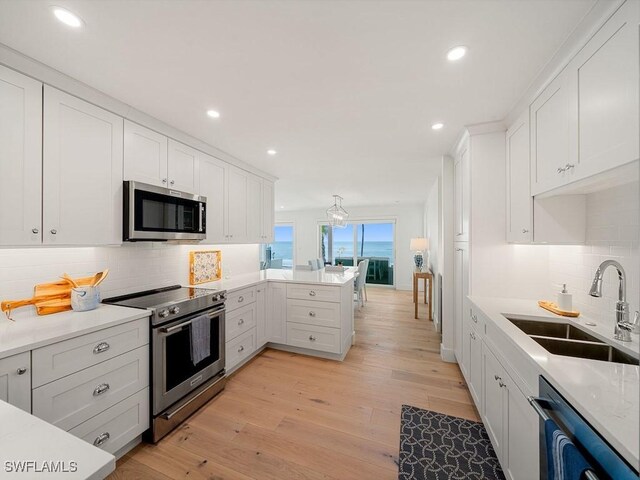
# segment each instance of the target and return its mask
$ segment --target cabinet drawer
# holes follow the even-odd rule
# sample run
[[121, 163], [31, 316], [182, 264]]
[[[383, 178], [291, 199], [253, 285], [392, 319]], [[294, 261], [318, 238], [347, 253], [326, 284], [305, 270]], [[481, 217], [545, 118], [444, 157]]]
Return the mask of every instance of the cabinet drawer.
[[339, 329], [308, 325], [289, 322], [287, 324], [287, 344], [293, 346], [333, 353], [340, 353], [341, 348], [340, 341], [340, 336], [341, 330]]
[[256, 326], [256, 304], [254, 303], [238, 309], [226, 315], [225, 328], [225, 340], [229, 341], [235, 338], [241, 334], [248, 331]]
[[340, 304], [337, 303], [287, 299], [287, 321], [312, 325], [340, 328]]
[[226, 367], [227, 371], [231, 369], [255, 352], [256, 348], [256, 330], [254, 328], [230, 341], [226, 343]]
[[477, 334], [482, 338], [485, 333], [485, 319], [482, 313], [470, 306], [468, 310], [469, 312], [469, 317], [468, 321], [475, 332]]
[[340, 302], [340, 288], [338, 287], [308, 285], [292, 284], [287, 286], [287, 298], [294, 299], [312, 300], [319, 301]]
[[144, 346], [35, 389], [32, 393], [34, 415], [65, 430], [71, 429], [149, 385], [149, 346]]
[[226, 306], [227, 313], [237, 309], [256, 301], [256, 287], [254, 286], [232, 292], [227, 295]]
[[149, 389], [146, 388], [127, 398], [74, 428], [68, 432], [108, 452], [113, 454], [135, 438], [149, 428]]
[[31, 369], [30, 352], [24, 352], [12, 356], [0, 359], [0, 400], [13, 405], [31, 414]]
[[135, 349], [149, 343], [149, 319], [145, 317], [134, 321], [108, 328], [33, 350], [32, 355], [33, 363], [32, 384], [34, 388], [45, 384]]

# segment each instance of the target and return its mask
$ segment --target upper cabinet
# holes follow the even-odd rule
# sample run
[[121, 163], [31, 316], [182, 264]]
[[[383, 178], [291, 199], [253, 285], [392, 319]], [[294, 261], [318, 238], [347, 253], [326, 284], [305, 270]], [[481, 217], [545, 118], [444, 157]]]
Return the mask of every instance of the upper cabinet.
[[247, 241], [248, 237], [247, 207], [248, 203], [248, 184], [249, 174], [245, 171], [235, 167], [231, 166], [227, 169], [226, 194], [226, 217], [225, 221], [226, 241], [230, 243], [243, 243]]
[[229, 165], [205, 154], [201, 154], [199, 165], [200, 173], [200, 195], [205, 196], [207, 200], [206, 228], [207, 234], [206, 243], [224, 243], [227, 241], [225, 228], [226, 209], [225, 188], [226, 171]]
[[153, 185], [166, 187], [168, 180], [168, 140], [165, 136], [130, 121], [124, 119], [124, 180], [134, 180]]
[[36, 245], [41, 243], [42, 197], [42, 84], [28, 77], [0, 65], [0, 178], [4, 179], [0, 192], [0, 245]]
[[530, 166], [529, 156], [530, 152], [529, 145], [529, 115], [523, 114], [506, 133], [506, 161], [507, 213], [506, 224], [507, 242], [531, 242], [533, 237], [533, 201], [530, 190], [529, 174]]
[[259, 243], [272, 243], [274, 239], [275, 210], [274, 197], [274, 183], [263, 178], [262, 185], [262, 241]]
[[248, 202], [247, 206], [248, 232], [248, 241], [256, 243], [269, 243], [273, 241], [274, 216], [274, 194], [273, 183], [267, 180], [251, 174], [248, 181]]
[[44, 86], [43, 182], [43, 244], [94, 245], [120, 244], [122, 240], [123, 158], [123, 118], [51, 87]]
[[168, 144], [168, 187], [177, 190], [197, 194], [199, 193], [199, 162], [200, 152], [188, 146], [176, 141], [169, 139]]
[[454, 161], [454, 211], [455, 241], [469, 241], [469, 235], [470, 199], [470, 193], [469, 189], [470, 183], [470, 165], [469, 161], [470, 157], [469, 146], [469, 142], [465, 141], [462, 145]]

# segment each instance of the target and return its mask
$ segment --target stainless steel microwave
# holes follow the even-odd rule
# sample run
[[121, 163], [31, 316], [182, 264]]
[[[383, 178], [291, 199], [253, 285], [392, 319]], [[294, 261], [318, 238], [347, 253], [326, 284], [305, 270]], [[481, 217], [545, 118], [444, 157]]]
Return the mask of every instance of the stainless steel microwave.
[[206, 197], [134, 181], [124, 181], [124, 192], [123, 241], [165, 241], [169, 240], [190, 241], [198, 241], [206, 238]]

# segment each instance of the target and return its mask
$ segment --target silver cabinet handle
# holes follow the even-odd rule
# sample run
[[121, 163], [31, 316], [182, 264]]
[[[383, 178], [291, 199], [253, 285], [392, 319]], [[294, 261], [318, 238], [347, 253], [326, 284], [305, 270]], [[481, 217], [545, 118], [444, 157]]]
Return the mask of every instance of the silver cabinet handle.
[[529, 231], [528, 229], [524, 229], [523, 227], [522, 232], [524, 234], [525, 234], [529, 232]]
[[310, 291], [309, 294], [309, 296], [313, 296], [312, 297], [316, 296], [316, 292], [314, 291]]
[[470, 337], [474, 340], [476, 340], [476, 336], [474, 332], [470, 332]]
[[313, 342], [314, 341], [316, 341], [316, 337], [315, 337], [312, 335], [310, 335], [309, 338], [309, 340]]
[[557, 168], [557, 173], [559, 174], [565, 172], [566, 170], [566, 168], [560, 167]]
[[459, 251], [463, 251], [463, 249], [461, 248], [457, 248], [454, 250]]
[[16, 372], [18, 375], [22, 375], [26, 373], [27, 372], [27, 368], [25, 367], [19, 367]]
[[95, 354], [99, 354], [104, 352], [110, 349], [110, 345], [106, 342], [101, 342], [95, 346], [93, 350], [94, 355]]
[[471, 315], [471, 318], [474, 323], [477, 323], [477, 316], [475, 315]]
[[502, 380], [501, 378], [498, 382], [500, 387], [501, 387], [501, 388], [506, 386], [506, 385]]
[[33, 234], [37, 234], [39, 233], [39, 229], [37, 228], [33, 228], [32, 231]]
[[172, 179], [170, 182], [170, 185], [174, 185], [175, 183], [174, 179], [173, 181]]
[[244, 322], [245, 324], [244, 319], [240, 318], [242, 319], [239, 319], [238, 324], [240, 326], [244, 324]]
[[108, 383], [104, 383], [99, 385], [95, 388], [93, 392], [93, 396], [98, 396], [103, 394], [109, 390], [110, 389], [110, 385]]
[[244, 346], [240, 346], [239, 350], [238, 348], [238, 353], [240, 353], [244, 351]]
[[237, 301], [239, 302], [237, 303], [242, 303], [244, 301], [244, 297], [242, 296], [243, 295], [239, 296]]
[[312, 311], [311, 311], [307, 314], [311, 317], [315, 317], [316, 315], [316, 313]]
[[496, 381], [501, 380], [501, 379], [497, 374], [493, 376], [495, 377], [494, 378]]
[[464, 234], [462, 233], [456, 233], [456, 236], [461, 236]]
[[163, 184], [166, 184], [167, 183], [167, 179], [165, 178], [163, 178], [162, 181]]
[[51, 228], [50, 233], [54, 235], [57, 234], [57, 230], [56, 229], [52, 229]]
[[96, 438], [93, 443], [94, 446], [98, 447], [102, 445], [108, 440], [110, 439], [110, 435], [108, 432], [104, 432], [97, 437]]
[[567, 171], [571, 169], [575, 168], [575, 164], [571, 164], [567, 163], [565, 167], [565, 171]]

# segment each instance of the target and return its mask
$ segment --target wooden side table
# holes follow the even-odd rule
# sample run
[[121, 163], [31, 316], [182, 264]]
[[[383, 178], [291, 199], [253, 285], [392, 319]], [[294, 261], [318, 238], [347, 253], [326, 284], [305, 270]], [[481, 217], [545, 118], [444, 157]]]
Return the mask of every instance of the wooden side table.
[[[432, 294], [433, 276], [430, 271], [421, 272], [415, 271], [413, 273], [413, 300], [415, 309], [415, 313], [414, 318], [418, 320], [418, 289], [419, 279], [424, 279], [424, 303], [428, 305], [428, 320], [432, 321], [432, 314], [431, 310], [432, 304]], [[428, 303], [427, 300], [427, 294], [428, 296]], [[428, 281], [428, 287], [426, 286]]]

